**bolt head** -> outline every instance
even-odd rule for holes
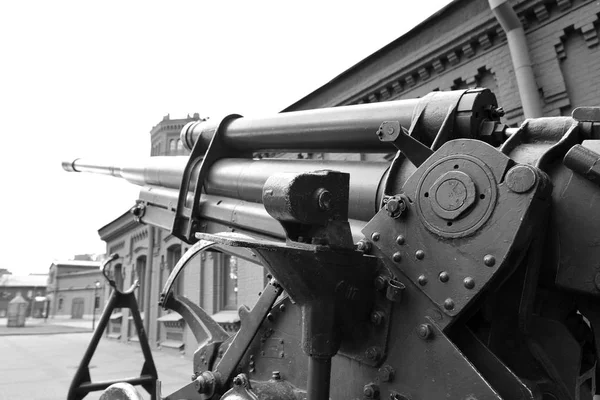
[[[372,240],[374,241],[378,241],[380,238],[380,233],[378,232],[374,232],[371,237]]]
[[[366,398],[373,399],[378,398],[380,393],[379,388],[378,386],[373,383],[368,383],[370,384],[365,385],[363,389],[363,393]]]
[[[449,275],[447,271],[442,271],[439,275],[439,280],[443,283],[445,283],[449,281]]]
[[[466,277],[463,282],[464,283],[464,287],[468,289],[473,289],[475,286],[475,282],[473,278],[471,277]]]
[[[494,256],[489,254],[484,256],[484,264],[489,267],[490,267],[494,266],[496,261]]]
[[[366,240],[363,239],[358,242],[356,246],[357,246],[357,250],[361,251],[368,254],[371,250],[372,246],[370,242]]]
[[[432,328],[430,324],[422,324],[417,327],[417,334],[420,338],[425,340],[430,338],[432,334]]]
[[[374,347],[371,347],[366,350],[365,355],[368,360],[375,361],[379,360],[381,356],[380,351],[378,348]]]

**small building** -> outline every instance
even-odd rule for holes
[[[100,270],[101,261],[72,260],[70,261],[56,261],[51,264],[47,278],[47,298],[49,302],[49,317],[55,318],[91,319],[94,313],[101,313],[104,302],[104,287],[106,282]]]
[[[36,301],[36,297],[42,297],[46,295],[47,279],[48,275],[29,275],[23,276],[8,274],[0,275],[0,318],[7,317],[8,303],[20,294],[28,303],[26,316],[39,318],[43,317],[44,307],[44,302]]]

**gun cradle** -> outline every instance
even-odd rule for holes
[[[189,252],[213,247],[239,255],[239,248],[245,248],[271,272],[273,278],[252,310],[240,307],[241,329],[234,337],[226,337],[203,310],[172,294],[171,285],[190,257],[184,255],[161,294],[161,305],[178,310],[184,309],[200,345],[194,358],[192,383],[165,397],[158,391],[159,399],[382,399],[592,399],[596,391],[600,315],[598,297],[600,293],[600,215],[597,164],[600,159],[600,122],[597,111],[575,112],[573,116],[527,120],[519,129],[510,131],[491,116],[477,124],[465,123],[464,107],[456,107],[462,97],[452,97],[451,102],[439,104],[441,117],[428,105],[415,106],[409,128],[383,115],[372,137],[399,149],[387,172],[376,177],[378,210],[365,221],[351,221],[354,212],[357,184],[352,172],[324,168],[275,173],[262,181],[261,218],[281,224],[276,228],[256,228],[237,220],[233,230],[228,219],[211,214],[202,206],[213,194],[202,191],[209,173],[214,175],[221,158],[233,166],[239,154],[234,139],[248,140],[237,117],[211,129],[199,129],[194,136],[187,126],[182,134],[198,140],[182,176],[178,209],[170,212],[174,232],[190,242],[200,240]],[[427,146],[418,143],[420,125],[428,125]],[[431,115],[436,115],[438,135],[431,135]],[[151,212],[158,198],[140,203]],[[235,135],[227,132],[227,122],[235,125]],[[489,111],[496,106],[486,91]],[[356,245],[357,225],[363,237]],[[201,147],[209,152],[203,159],[199,154]],[[287,125],[281,137],[291,134]],[[257,132],[259,123],[248,123]]]

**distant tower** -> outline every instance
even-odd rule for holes
[[[166,156],[187,155],[190,153],[184,148],[180,138],[180,134],[181,130],[188,122],[202,120],[197,112],[191,118],[188,114],[187,118],[181,119],[170,119],[170,115],[168,114],[164,117],[162,121],[152,128],[150,132],[151,138],[151,156]]]

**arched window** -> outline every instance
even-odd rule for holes
[[[175,152],[176,148],[176,141],[173,139],[171,139],[169,143],[169,148],[170,154],[173,154]]]
[[[179,138],[177,141],[177,151],[179,154],[183,154],[183,145],[181,140]]]
[[[145,287],[146,265],[146,256],[142,256],[137,258],[136,263],[136,270],[137,278],[139,282],[138,292],[138,296],[137,300],[140,312],[144,312],[144,300],[147,288]]]

